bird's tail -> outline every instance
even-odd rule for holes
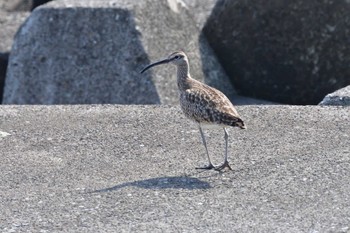
[[[246,129],[247,128],[243,121],[243,119],[242,121],[239,117],[237,120],[238,121],[233,122],[232,126],[241,128],[242,129]]]

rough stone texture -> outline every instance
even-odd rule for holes
[[[193,18],[196,23],[198,28],[202,29],[210,15],[217,1],[218,0],[182,0],[183,4],[184,2],[184,7],[188,9],[190,12],[190,14]]]
[[[178,102],[175,67],[169,66],[158,67],[143,75],[138,74],[141,69],[152,61],[163,58],[175,50],[184,50],[188,54],[191,64],[191,72],[194,77],[220,89],[230,97],[235,93],[227,77],[217,61],[205,39],[199,36],[200,32],[186,10],[182,8],[180,4],[169,4],[170,1],[153,1],[149,0],[135,1],[130,0],[118,1],[105,0],[101,1],[83,0],[76,1],[58,0],[49,3],[35,10],[18,33],[10,58],[3,103],[8,104],[75,104],[100,103],[143,104],[156,103],[173,104]]]
[[[333,105],[346,106],[350,106],[350,86],[348,86],[327,95],[319,104],[320,105]]]
[[[3,10],[0,6],[0,64],[0,104],[2,99],[3,93],[4,84],[6,73],[8,61],[9,54],[13,41],[14,36],[20,26],[25,20],[30,13],[24,12],[10,12]]]
[[[248,125],[248,130],[230,129],[229,157],[234,171],[222,173],[212,171],[197,171],[193,167],[205,165],[206,159],[197,126],[185,119],[178,107],[152,106],[0,106],[0,207],[1,211],[0,232],[167,232],[349,232],[350,200],[350,130],[349,109],[340,107],[243,106],[237,109]],[[224,148],[223,131],[210,130],[208,141],[209,150],[217,163],[223,159]]]
[[[239,0],[235,1],[219,0],[204,28],[204,32],[210,44],[220,60],[222,65],[232,80],[237,91],[245,95],[283,103],[300,104],[318,104],[326,94],[350,84],[350,48],[349,44],[350,30],[350,5],[349,1],[341,0],[337,1],[329,0],[322,1],[314,0],[307,1],[301,0],[264,1],[258,0],[251,1]]]
[[[10,52],[14,37],[19,28],[29,15],[29,13],[25,12],[8,12],[1,9],[0,10],[0,38],[1,36],[0,45],[0,53],[8,53]]]
[[[30,11],[32,6],[33,2],[32,0],[0,0],[0,9],[1,9],[5,10],[9,12],[22,11]]]

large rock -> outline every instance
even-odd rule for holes
[[[139,71],[150,62],[164,57],[175,50],[184,50],[189,56],[191,64],[191,72],[194,77],[217,87],[230,96],[234,93],[233,89],[227,77],[221,68],[204,38],[200,36],[200,32],[186,10],[176,1],[153,1],[149,0],[135,1],[130,0],[118,1],[102,1],[84,0],[76,1],[61,0],[51,2],[35,10],[18,33],[11,54],[7,76],[3,104],[77,104],[100,103],[137,104],[163,103],[168,104],[178,103],[175,67],[169,66],[158,67],[140,76]]]
[[[350,29],[350,5],[349,1],[341,0],[337,1],[329,0],[322,1],[312,0],[250,1],[241,0],[231,1],[219,0],[204,28],[205,34],[227,73],[231,77],[238,92],[246,95],[281,102],[295,104],[318,104],[326,94],[350,84],[350,49],[349,45]]]
[[[320,105],[333,105],[346,106],[350,106],[350,86],[347,86],[347,87],[340,89],[334,92],[327,95],[319,104]]]

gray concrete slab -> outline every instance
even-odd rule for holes
[[[350,132],[349,109],[340,107],[248,106],[238,106],[238,110],[248,126],[248,130],[230,129],[229,157],[233,170],[221,173],[213,171],[198,171],[193,168],[205,164],[204,151],[196,125],[185,119],[179,108],[163,106],[85,106],[0,106],[0,232],[129,232],[133,231],[166,232],[350,232]],[[223,159],[223,131],[207,130],[209,150],[217,164]]]

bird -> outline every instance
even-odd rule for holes
[[[179,91],[180,104],[182,111],[186,117],[198,124],[199,131],[201,135],[203,145],[204,145],[208,161],[208,165],[201,167],[196,167],[196,169],[204,169],[208,170],[212,169],[220,171],[226,168],[232,171],[232,169],[228,161],[228,141],[229,135],[227,131],[227,127],[237,127],[242,129],[246,129],[246,125],[240,117],[237,111],[229,99],[220,91],[191,77],[188,56],[182,51],[175,51],[166,58],[150,64],[140,71],[141,74],[152,67],[169,63],[174,64],[177,68],[177,84]],[[224,160],[222,164],[215,166],[212,162],[208,150],[203,128],[223,128],[224,132],[225,146],[225,151]]]

